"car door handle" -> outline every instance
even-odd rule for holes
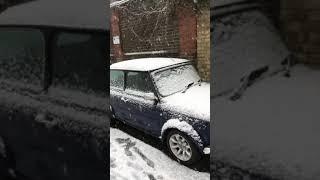
[[[120,99],[125,102],[126,102],[128,101],[129,100],[123,97]]]

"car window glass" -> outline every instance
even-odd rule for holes
[[[53,51],[53,85],[69,89],[79,90],[83,92],[105,93],[108,85],[106,82],[106,77],[108,77],[107,68],[108,63],[106,57],[108,42],[105,34],[93,33],[64,32],[63,32],[56,35]]]
[[[3,78],[13,80],[18,80],[28,84],[37,85],[41,85],[42,76],[43,72],[43,66],[45,54],[44,51],[45,44],[43,35],[40,31],[31,29],[13,29],[1,28],[0,31],[0,78]]]
[[[147,93],[152,92],[151,83],[151,82],[147,73],[141,72],[128,72],[127,75],[126,86],[126,90],[130,90],[142,92],[146,92]]]
[[[153,77],[159,92],[162,96],[167,96],[184,90],[190,83],[194,83],[199,82],[200,78],[195,68],[191,65],[185,65],[177,67],[171,68],[164,70],[159,71],[153,74]]]
[[[58,39],[57,44],[58,47],[62,47],[68,45],[83,43],[84,43],[90,40],[91,36],[92,35],[87,34],[83,34],[79,35],[80,34],[65,33],[61,33]]]
[[[111,70],[110,73],[110,86],[113,87],[123,89],[124,87],[124,73],[123,71],[119,71]]]

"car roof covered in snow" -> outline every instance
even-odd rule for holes
[[[171,58],[142,58],[140,59],[136,59],[119,62],[111,65],[110,68],[110,69],[115,70],[122,70],[141,71],[150,71],[166,67],[173,65],[189,62],[191,61],[185,59]]]
[[[77,29],[86,29],[109,30],[109,23],[108,2],[110,1],[98,0],[91,1],[85,0],[37,0],[10,7],[1,13],[0,14],[0,26],[40,26],[61,27]]]
[[[113,7],[119,6],[126,3],[130,1],[131,0],[111,0],[110,5],[111,9]]]

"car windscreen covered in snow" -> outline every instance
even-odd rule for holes
[[[243,11],[220,16],[214,16],[212,26],[211,53],[212,63],[212,77],[214,88],[213,96],[225,93],[239,87],[242,79],[247,76],[252,72],[261,68],[267,67],[268,72],[273,72],[282,68],[281,63],[289,56],[289,52],[280,36],[278,31],[274,26],[271,20],[259,10],[252,10],[248,11]]]
[[[200,78],[196,70],[191,64],[186,64],[188,65],[185,65],[168,69],[159,71],[154,73],[153,77],[155,81],[156,85],[161,96],[168,96],[173,94],[184,90],[190,83],[194,83],[199,82]]]

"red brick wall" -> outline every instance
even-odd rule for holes
[[[139,15],[139,13],[130,11],[131,8],[136,11],[135,7],[130,7],[130,4],[125,7],[116,8],[119,12],[113,11],[111,25],[117,27],[111,27],[111,34],[121,34],[121,41],[122,45],[118,46],[113,45],[113,54],[119,60],[148,57],[173,57],[184,58],[194,60],[201,77],[208,82],[210,78],[210,18],[209,5],[202,6],[201,10],[197,10],[197,5],[191,0],[180,4],[171,9],[169,13],[161,21],[155,22],[159,14],[154,14],[146,16],[143,13]],[[134,52],[140,52],[161,51],[164,50],[168,53],[135,55],[125,55]],[[156,23],[157,24],[159,28],[154,29]],[[136,1],[136,3],[142,3],[140,1]],[[149,36],[151,32],[153,36]]]
[[[177,20],[175,16],[163,16],[162,13],[155,13],[147,15],[143,14],[139,14],[135,15],[124,12],[120,14],[120,26],[123,44],[123,49],[124,53],[148,52],[155,51],[165,51],[169,53],[178,53],[179,49],[179,44],[178,40],[179,36],[177,25]],[[126,18],[130,15],[130,19]]]
[[[117,44],[113,44],[113,37],[116,36],[122,37],[120,36],[119,21],[119,15],[117,11],[117,9],[112,9],[110,23],[110,33],[111,37],[110,38],[111,50],[110,52],[112,56],[111,55],[111,60],[116,62],[119,61],[123,60],[123,53],[121,45],[121,37],[120,40],[120,44],[116,45]]]
[[[135,8],[134,6],[128,5],[124,8],[113,8],[111,20],[111,33],[113,36],[121,34],[121,45],[113,45],[113,50],[112,51],[114,58],[120,60],[144,57],[160,56],[163,57],[175,57],[186,58],[192,60],[196,60],[197,48],[197,17],[193,1],[186,1],[187,3],[182,5],[178,5],[175,9],[171,9],[172,14],[170,13],[165,17],[157,21],[158,14],[152,14],[147,16],[143,15],[134,15],[134,13],[130,13],[130,8]],[[151,52],[153,51],[164,51],[168,53],[137,55],[126,55],[127,53],[144,52]],[[158,29],[154,29],[155,25],[157,25]],[[127,20],[129,16],[131,20]]]
[[[210,59],[210,11],[208,3],[203,5],[198,8],[197,19],[197,68],[200,75],[205,81],[210,81],[211,74]]]
[[[179,39],[180,48],[179,49],[179,53],[181,57],[190,59],[194,59],[196,58],[197,44],[197,20],[195,12],[193,7],[191,6],[178,6],[176,10],[176,14],[178,18]]]

